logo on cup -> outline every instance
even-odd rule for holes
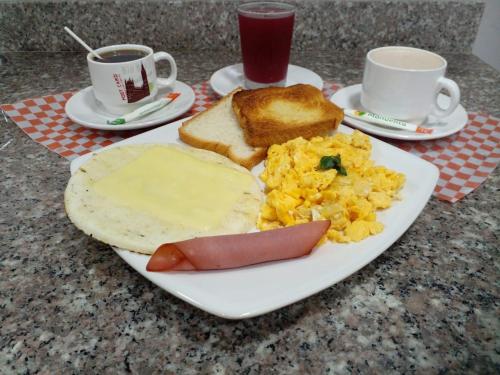
[[[129,76],[124,81],[121,75],[117,73],[113,74],[114,81],[122,99],[127,101],[129,103],[134,103],[150,95],[150,86],[148,80],[146,71],[143,64],[141,64],[140,78]]]

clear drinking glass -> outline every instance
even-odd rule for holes
[[[285,86],[291,46],[295,14],[295,7],[289,4],[274,2],[255,2],[243,4],[238,7],[238,14],[241,48],[246,88],[250,89],[271,86]]]

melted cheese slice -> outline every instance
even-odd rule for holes
[[[174,148],[158,147],[152,147],[134,160],[94,183],[93,188],[100,195],[118,205],[149,214],[166,223],[175,223],[184,227],[202,230],[209,230],[218,226],[235,206],[242,196],[248,193],[254,183],[252,176],[213,161],[208,161],[198,158]]]

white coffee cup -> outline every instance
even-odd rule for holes
[[[177,68],[174,58],[166,52],[154,52],[150,47],[132,44],[105,46],[96,50],[99,55],[104,56],[125,51],[136,51],[140,57],[131,61],[119,62],[101,62],[91,54],[86,55],[94,94],[96,98],[103,106],[106,111],[112,114],[119,115],[130,112],[155,99],[159,87],[171,87],[175,84],[177,76]],[[161,60],[169,61],[171,71],[168,78],[158,78],[156,72],[155,63]]]
[[[366,57],[365,67],[362,85],[361,103],[364,108],[371,112],[418,124],[424,122],[430,114],[440,118],[444,117],[452,113],[460,102],[460,91],[458,85],[453,81],[444,77],[447,65],[446,60],[437,54],[425,50],[409,47],[392,46],[377,48],[369,51]],[[447,91],[450,97],[450,102],[448,108],[441,108],[437,101],[437,96],[441,90]]]

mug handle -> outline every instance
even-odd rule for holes
[[[460,101],[460,90],[457,84],[452,80],[442,77],[440,77],[438,81],[437,93],[435,98],[434,107],[432,113],[437,117],[446,117],[454,111],[458,105]],[[437,100],[439,93],[442,89],[446,90],[450,96],[450,103],[448,108],[443,108],[438,104]]]
[[[162,78],[158,77],[157,80],[158,84],[162,86],[170,86],[174,84],[176,80],[177,76],[177,68],[176,63],[174,59],[171,55],[167,53],[162,51],[163,52],[157,52],[153,54],[154,61],[155,63],[162,60],[166,60],[169,62],[171,70],[170,76],[167,78]]]

